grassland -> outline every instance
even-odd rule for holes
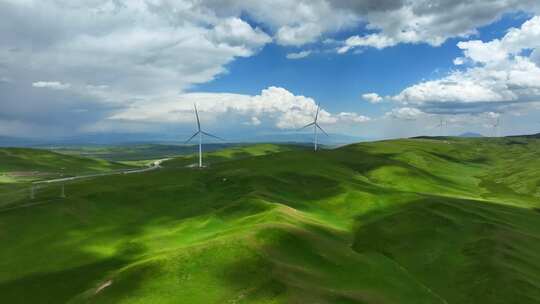
[[[186,168],[194,159],[180,158],[163,163],[164,169],[140,174],[108,176],[69,184],[67,198],[32,207],[0,212],[0,300],[4,303],[490,303],[540,303],[540,140],[521,138],[488,139],[427,138],[366,143],[317,152],[276,146],[254,146],[221,151],[209,156],[210,166],[203,170]],[[35,198],[37,202],[57,197],[57,190],[47,188]]]
[[[28,191],[29,183],[36,181],[70,176],[90,174],[103,173],[131,168],[133,168],[133,166],[97,159],[75,156],[65,155],[45,150],[22,148],[0,148],[0,207],[4,207],[21,201],[23,198],[28,196]]]
[[[75,175],[87,173],[95,173],[121,169],[126,169],[127,166],[116,163],[98,159],[75,156],[69,156],[49,151],[24,148],[0,148],[0,174],[7,174],[16,172],[15,176],[25,176],[56,175],[60,174],[71,175]]]
[[[127,144],[123,145],[77,145],[53,147],[52,150],[59,153],[70,155],[102,159],[112,161],[136,161],[161,159],[193,154],[198,148],[194,145],[152,144]],[[246,145],[240,144],[215,143],[205,144],[205,152],[211,152],[221,150],[228,148],[243,147]]]

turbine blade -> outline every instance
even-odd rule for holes
[[[202,131],[201,132],[201,133],[207,136],[215,138],[220,140],[224,141],[226,140],[222,138],[206,132]]]
[[[200,133],[200,131],[198,131],[192,135],[186,142],[185,140],[185,143],[189,143],[192,139]]]
[[[318,118],[318,116],[320,108],[320,102],[319,104],[318,102],[317,107],[315,118],[315,123],[317,122]]]
[[[315,124],[317,123],[315,122],[311,122],[313,123],[310,123],[304,126],[297,130],[302,130],[306,128]]]
[[[197,108],[195,103],[194,102],[194,107],[196,116],[197,124],[198,131],[201,131],[201,129],[199,117]]]
[[[321,131],[327,136],[329,136],[324,129],[321,129],[323,128],[319,126],[321,125],[315,124],[317,128]]]

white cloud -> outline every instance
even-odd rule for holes
[[[379,49],[382,49],[387,47],[396,45],[399,42],[393,39],[393,38],[377,34],[371,34],[366,36],[353,36],[345,40],[344,45],[338,49],[338,53],[342,54],[347,52],[351,49],[357,47],[371,47]]]
[[[270,8],[265,1],[226,0],[222,1],[210,0],[199,1],[187,1],[195,8],[202,8],[213,11],[219,16],[247,14],[253,19],[268,26],[274,34],[274,39],[278,44],[298,46],[326,39],[328,35],[344,29],[354,29],[360,26],[373,32],[363,36],[353,35],[345,41],[339,51],[344,52],[357,47],[366,47],[385,48],[401,43],[427,43],[437,47],[451,37],[466,37],[476,34],[476,29],[493,22],[506,13],[522,11],[533,13],[540,12],[540,3],[536,0],[458,0],[450,1],[414,0],[365,0],[361,1],[347,0],[323,0],[299,1],[279,0],[273,1]]]
[[[214,122],[228,115],[237,115],[249,117],[249,124],[256,125],[261,124],[261,117],[272,122],[274,127],[285,129],[297,128],[312,121],[317,107],[315,100],[304,96],[295,95],[283,88],[275,87],[270,87],[263,90],[260,95],[251,96],[247,95],[224,93],[188,93],[172,97],[158,102],[159,106],[154,106],[155,101],[150,102],[144,101],[135,103],[126,110],[113,115],[108,119],[128,121],[190,123],[193,119],[192,106],[195,102],[201,115],[207,121]],[[352,123],[365,122],[370,118],[354,113],[341,113],[334,115],[321,108],[319,115],[319,121],[323,124]]]
[[[292,26],[285,25],[279,29],[276,34],[276,39],[278,43],[283,45],[298,46],[303,45],[310,42],[314,42],[320,36],[322,32],[320,27],[316,24],[312,23],[307,23],[302,25]]]
[[[500,113],[490,112],[488,112],[486,113],[487,117],[494,119],[499,118],[501,116]]]
[[[72,89],[82,89],[86,93],[86,84],[105,83],[109,86],[106,99],[124,103],[129,99],[168,94],[184,90],[195,84],[207,82],[226,71],[225,66],[236,58],[251,56],[266,44],[272,41],[271,37],[259,28],[255,28],[237,16],[218,17],[212,12],[199,10],[187,2],[151,2],[136,0],[123,2],[119,1],[69,2],[33,2],[25,4],[14,2],[0,4],[0,26],[3,38],[0,44],[0,61],[10,70],[24,71],[33,75],[61,78],[72,85]],[[53,83],[45,85],[51,88],[62,88]]]
[[[347,112],[342,112],[336,115],[339,121],[344,122],[349,122],[360,123],[367,122],[371,120],[369,117],[355,113]]]
[[[386,113],[385,116],[397,119],[410,120],[414,120],[423,115],[425,115],[425,113],[420,110],[416,108],[407,107],[404,107],[400,108],[392,109],[392,111]]]
[[[262,123],[261,122],[257,117],[253,116],[250,119],[250,121],[244,123],[245,125],[258,126]]]
[[[68,83],[64,83],[57,81],[39,81],[37,82],[33,82],[32,85],[33,87],[40,88],[47,88],[55,90],[65,90],[70,88],[72,86]]]
[[[7,0],[0,3],[0,76],[9,76],[9,85],[0,79],[0,112],[12,121],[38,122],[42,125],[66,123],[57,128],[72,132],[93,123],[111,123],[110,116],[161,122],[158,117],[177,122],[185,111],[169,115],[160,112],[162,108],[176,108],[170,104],[178,100],[214,98],[227,98],[265,99],[264,93],[256,96],[195,93],[185,94],[196,85],[209,82],[227,72],[227,66],[237,58],[253,56],[269,43],[298,46],[321,41],[328,42],[324,47],[345,51],[367,47],[383,48],[402,43],[424,43],[439,45],[450,37],[465,37],[474,33],[479,26],[491,23],[505,13],[518,11],[539,12],[540,2],[536,0],[476,0],[436,1],[367,0],[363,1],[339,0],[275,0],[270,7],[266,1],[218,0],[165,0],[25,1]],[[511,32],[493,46],[470,42],[462,44],[466,66],[472,69],[452,74],[454,78],[444,79],[412,89],[402,95],[401,102],[413,104],[426,112],[436,89],[448,91],[448,104],[464,99],[473,104],[475,99],[496,101],[502,103],[537,98],[537,65],[540,61],[535,21]],[[281,101],[269,100],[264,102],[264,116],[259,116],[253,106],[243,112],[227,107],[230,111],[241,113],[247,122],[253,116],[265,124],[269,115],[275,126],[288,127],[308,119],[310,106],[299,111],[266,105]],[[355,35],[341,44],[332,40],[332,34],[345,30],[368,32],[365,36]],[[347,115],[321,113],[321,123],[345,123]],[[493,61],[481,52],[486,48],[502,54],[505,59]],[[300,96],[281,94],[288,104],[302,103]],[[48,90],[28,90],[29,80]],[[521,49],[534,49],[529,57]],[[137,107],[145,109],[149,113],[138,113]],[[457,92],[464,83],[465,93]],[[288,58],[307,55],[301,52]],[[84,114],[76,109],[88,109]]]
[[[454,59],[453,62],[454,65],[464,65],[466,61],[465,62],[465,58],[461,57],[458,57]]]
[[[261,46],[268,43],[272,40],[267,34],[258,28],[253,29],[248,23],[239,18],[233,17],[221,21],[216,25],[210,35],[212,35],[215,41],[219,43],[226,43],[232,46],[239,46],[246,47],[250,49],[256,49]]]
[[[392,99],[406,105],[413,105],[427,111],[466,112],[473,112],[502,111],[509,108],[507,104],[524,103],[540,100],[540,67],[528,57],[524,50],[532,50],[533,55],[540,47],[540,17],[536,16],[527,21],[519,28],[510,29],[503,38],[485,42],[476,40],[457,43],[463,51],[465,58],[461,57],[457,58],[457,64],[466,61],[472,65],[462,71],[453,71],[443,78],[418,83],[405,89]]]
[[[407,88],[398,95],[392,98],[395,100],[407,104],[422,104],[428,102],[483,102],[512,100],[517,97],[511,91],[501,88],[502,90],[492,87],[492,81],[495,79],[490,79],[483,81],[482,77],[487,76],[481,68],[476,70],[471,70],[466,73],[460,72],[454,72],[445,78],[437,80],[423,82]]]
[[[311,54],[311,51],[307,50],[306,50],[295,53],[288,53],[286,56],[287,59],[299,59],[307,57]]]
[[[484,42],[477,40],[462,42],[458,43],[458,47],[464,51],[465,56],[478,63],[487,63],[500,62],[514,55],[518,55],[525,49],[535,49],[540,47],[540,16],[536,16],[525,22],[520,28],[511,28],[502,39],[495,39],[488,42]]]
[[[371,47],[379,49],[393,46],[402,43],[426,43],[433,46],[439,46],[448,39],[454,37],[468,37],[477,33],[477,28],[491,23],[501,17],[504,13],[522,11],[536,13],[540,12],[540,2],[533,0],[497,0],[491,1],[479,0],[463,1],[465,0],[447,1],[418,0],[416,1],[388,1],[392,6],[386,9],[379,10],[375,9],[364,11],[363,18],[367,23],[367,28],[376,32],[362,36],[354,35],[344,41],[342,47],[337,51],[343,53],[357,47]],[[379,5],[384,5],[384,1]]]
[[[383,101],[383,98],[381,97],[376,93],[365,93],[367,94],[363,94],[362,97],[363,99],[373,104],[375,104],[379,103]]]

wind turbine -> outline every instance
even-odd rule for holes
[[[318,116],[320,109],[320,104],[317,104],[317,108],[315,117],[313,122],[310,123],[301,128],[300,130],[302,130],[308,127],[313,126],[314,131],[314,151],[317,151],[318,149],[318,130],[319,130],[325,134],[326,136],[330,136],[322,129],[318,123]]]
[[[499,136],[498,131],[499,131],[500,119],[498,116],[496,120],[492,125],[492,126],[494,129],[494,136],[497,137]]]
[[[197,132],[196,132],[184,143],[189,143],[194,137],[198,136],[199,138],[199,158],[198,167],[201,168],[203,167],[202,160],[202,136],[204,135],[215,138],[220,140],[224,140],[223,139],[219,137],[203,131],[201,130],[201,126],[197,109],[196,104],[194,104],[194,108],[196,117],[197,125]]]
[[[448,124],[448,122],[441,117],[440,116],[440,121],[435,127],[435,128],[439,128],[440,130],[440,136],[444,135],[443,134],[443,130],[442,132],[443,126],[447,128]]]

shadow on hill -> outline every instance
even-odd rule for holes
[[[540,277],[540,226],[537,214],[533,210],[476,201],[430,196],[398,208],[379,211],[358,218],[353,249],[360,253],[376,252],[388,257],[403,267],[426,286],[451,303],[540,303],[540,285],[535,278]]]
[[[123,260],[119,256],[112,259],[98,260],[93,263],[53,272],[32,274],[16,280],[5,282],[0,282],[0,292],[3,303],[19,304],[36,303],[66,303],[71,299],[83,291],[94,287],[98,284],[97,278],[102,278],[109,272],[127,264],[127,260]]]
[[[252,229],[254,224],[248,217],[261,214],[280,204],[304,211],[327,204],[352,187],[362,191],[376,189],[366,181],[354,178],[388,167],[403,170],[382,172],[384,177],[398,185],[423,181],[435,193],[439,184],[458,186],[444,178],[396,158],[396,153],[371,153],[355,146],[331,151],[282,153],[253,158],[241,153],[236,160],[221,156],[216,159],[222,161],[204,170],[168,168],[139,175],[113,176],[73,183],[68,190],[74,195],[57,203],[26,211],[22,210],[0,215],[6,230],[0,238],[27,255],[8,256],[3,265],[16,261],[21,270],[29,264],[38,268],[32,255],[34,248],[52,248],[45,253],[36,251],[35,256],[58,263],[85,255],[81,265],[58,271],[36,273],[32,268],[18,279],[0,284],[0,293],[18,297],[21,292],[44,298],[29,302],[58,302],[92,287],[110,271],[136,260],[144,264],[127,270],[112,289],[125,294],[136,289],[164,268],[159,259],[167,253],[180,252],[188,246],[202,248],[201,242],[224,236],[234,229]],[[235,286],[234,291],[243,292],[246,284],[254,294],[280,296],[284,289],[302,297],[297,302],[308,303],[322,298],[328,302],[371,303],[400,302],[400,297],[424,297],[424,303],[440,302],[418,285],[417,280],[453,303],[529,303],[524,295],[536,296],[538,283],[530,278],[540,278],[540,251],[538,213],[530,210],[460,199],[424,195],[420,200],[402,206],[370,213],[357,218],[358,227],[354,231],[353,251],[346,238],[333,236],[331,229],[307,227],[293,209],[284,210],[296,216],[264,235],[258,235],[265,251],[237,254],[238,240],[231,241],[231,249],[216,245],[207,250],[208,260],[184,263],[190,255],[177,257],[168,271],[172,291],[187,290],[184,274],[208,274],[215,260],[229,254],[225,269],[217,268],[209,276]],[[114,257],[106,261],[97,253],[91,256],[87,250],[93,246]],[[256,224],[275,225],[274,213],[268,219],[261,216]],[[211,285],[191,286],[205,294]],[[347,216],[353,217],[359,209],[347,209]],[[140,242],[152,243],[154,248],[143,246]],[[292,223],[296,230],[282,228]],[[400,189],[387,187],[397,194]],[[378,190],[370,194],[383,196]],[[336,212],[337,207],[324,212]]]
[[[257,174],[241,177],[222,175],[220,171],[174,170],[165,170],[146,174],[126,176],[110,176],[71,184],[66,190],[71,194],[66,199],[31,210],[17,210],[1,215],[5,225],[14,225],[26,213],[32,211],[32,222],[27,224],[24,234],[19,234],[18,238],[25,241],[25,248],[46,246],[40,238],[34,239],[31,235],[37,235],[46,227],[49,235],[55,235],[47,240],[46,248],[56,248],[59,252],[57,257],[49,257],[59,263],[70,258],[85,255],[80,260],[83,265],[68,268],[64,270],[35,274],[30,271],[13,281],[0,283],[0,294],[11,303],[60,303],[92,287],[110,271],[117,269],[150,253],[149,249],[132,240],[140,239],[152,230],[173,227],[183,220],[202,218],[209,219],[217,217],[226,222],[269,211],[268,205],[251,198],[262,197],[298,208],[310,208],[309,201],[322,200],[340,193],[339,183],[332,179],[315,175],[287,172],[271,177]],[[88,246],[101,246],[100,237],[118,242],[114,251],[114,258],[105,261],[98,255],[93,256],[83,250]],[[218,227],[226,227],[224,223],[217,220],[205,225],[202,219],[199,229],[209,235],[222,233]],[[83,236],[88,238],[84,245],[73,236]],[[49,226],[51,219],[62,219]],[[21,294],[27,296],[18,301]]]
[[[446,161],[459,164],[466,165],[484,164],[488,164],[490,161],[487,157],[483,156],[475,156],[471,158],[465,159],[458,158],[448,154],[433,152],[429,152],[430,154],[439,158]]]
[[[436,174],[405,161],[397,159],[399,153],[374,153],[352,146],[346,148],[337,150],[327,156],[335,162],[366,177],[370,178],[371,181],[386,187],[394,187],[401,190],[409,190],[418,191],[423,188],[439,186],[448,188],[449,187],[461,188],[462,186],[454,181],[442,176]],[[379,174],[373,175],[377,172]]]

